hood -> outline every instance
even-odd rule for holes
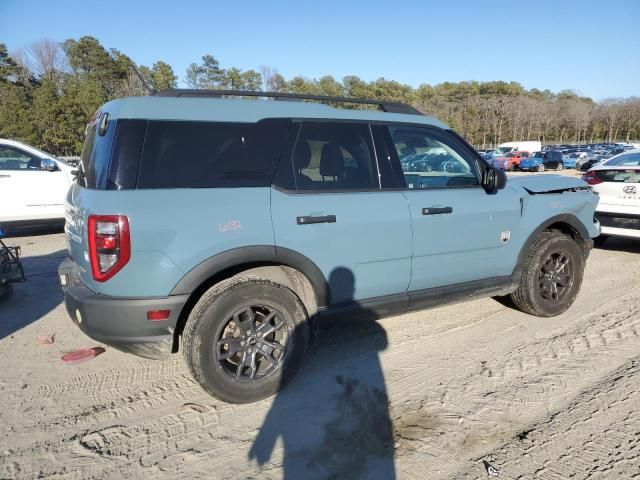
[[[566,190],[585,189],[592,189],[589,185],[581,179],[577,178],[559,175],[524,175],[522,176],[510,176],[508,182],[512,186],[522,188],[531,194],[552,193],[559,193]]]

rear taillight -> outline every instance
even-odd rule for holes
[[[130,258],[131,250],[128,217],[120,215],[90,215],[88,219],[88,233],[89,255],[93,278],[99,282],[104,282],[111,278],[126,265]]]
[[[591,185],[594,185],[602,183],[602,180],[597,177],[594,171],[588,171],[582,176],[582,180],[586,182]]]

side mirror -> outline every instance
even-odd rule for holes
[[[505,188],[507,182],[507,178],[505,173],[503,170],[490,167],[485,170],[483,177],[482,185],[486,192],[491,194],[495,193],[499,190]]]
[[[58,168],[56,164],[53,160],[48,158],[44,158],[43,160],[42,158],[40,165],[40,169],[52,172],[58,170]]]

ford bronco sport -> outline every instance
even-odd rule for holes
[[[582,281],[584,265],[600,226],[593,219],[598,196],[580,179],[557,176],[526,176],[507,179],[504,173],[489,166],[469,144],[440,121],[424,116],[408,105],[368,100],[245,92],[167,90],[153,96],[121,99],[105,104],[88,127],[77,180],[66,196],[66,234],[69,256],[58,269],[68,313],[79,328],[94,339],[141,356],[160,359],[181,349],[192,374],[207,392],[227,402],[251,402],[276,393],[301,365],[312,327],[322,318],[378,318],[477,296],[509,296],[516,308],[536,316],[555,316],[565,311],[574,302]],[[321,102],[365,103],[383,111],[336,108]],[[407,156],[413,158],[411,171],[402,170]],[[250,95],[278,100],[244,98]]]

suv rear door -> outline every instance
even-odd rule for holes
[[[400,191],[381,191],[380,178],[370,126],[364,123],[304,122],[295,125],[289,144],[281,160],[271,197],[272,215],[276,246],[291,249],[307,257],[320,268],[328,282],[333,305],[399,293],[398,301],[406,306],[406,293],[410,278],[412,240],[409,212],[406,199]]]
[[[430,127],[394,125],[388,127],[386,135],[392,155],[399,161],[405,152],[416,151],[431,159],[429,167],[420,172],[405,172],[406,194],[411,212],[413,239],[412,274],[409,290],[413,292],[449,285],[508,276],[512,273],[518,253],[515,248],[518,242],[511,241],[519,234],[520,200],[515,192],[508,187],[493,194],[487,194],[480,184],[481,175],[479,161],[471,150],[446,131]]]

